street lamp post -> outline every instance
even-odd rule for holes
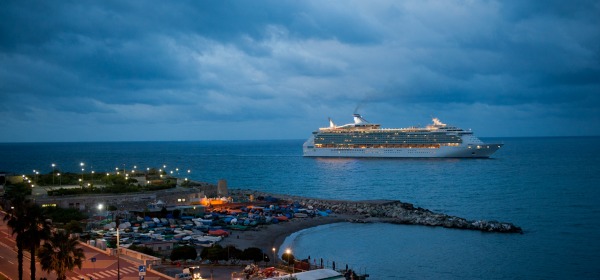
[[[61,176],[60,178],[61,174],[59,173],[57,173],[57,175],[59,179],[59,186],[63,185],[61,183]]]
[[[288,268],[291,264],[290,260],[291,256],[291,249],[287,248],[289,249],[286,249],[287,258],[288,258],[287,260],[288,264]],[[294,268],[293,266],[291,269],[292,273],[292,277],[293,276]]]
[[[52,168],[52,177],[53,181],[52,184],[54,187],[55,183],[55,177],[54,179],[55,175],[55,168],[56,164],[53,163],[51,164]]]
[[[80,164],[82,173],[81,171],[81,180],[83,183],[83,176],[84,168],[82,168],[86,165],[82,162]]]
[[[117,280],[120,280],[120,261],[119,250],[120,244],[119,225],[119,217],[117,211],[113,212],[113,220],[115,220],[115,224],[117,233],[117,243],[116,247],[117,261],[117,266],[118,264],[117,271]],[[115,214],[117,214],[116,216],[116,220],[115,218]]]

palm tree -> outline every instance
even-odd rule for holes
[[[31,254],[30,260],[31,280],[36,280],[36,251],[40,246],[40,242],[49,238],[51,229],[50,222],[43,214],[41,207],[32,203],[26,209],[26,220],[25,218],[26,230],[22,233],[24,240],[24,246],[28,248]]]
[[[12,234],[17,235],[16,240],[17,251],[18,273],[18,279],[22,280],[23,276],[23,239],[22,232],[24,231],[25,225],[22,218],[23,214],[19,208],[12,208],[11,211],[4,216],[4,221],[7,221],[7,225],[12,229]]]
[[[19,280],[23,279],[23,250],[28,249],[31,254],[30,262],[31,270],[31,279],[35,280],[36,266],[35,253],[41,241],[47,238],[50,234],[50,224],[46,220],[40,207],[29,200],[19,201],[14,200],[12,204],[11,211],[4,216],[4,221],[8,221],[7,224],[12,230],[12,234],[16,236]]]
[[[71,271],[76,266],[81,269],[82,263],[85,258],[84,252],[82,248],[78,247],[78,242],[77,238],[70,238],[64,231],[57,231],[40,247],[37,254],[43,270],[49,273],[56,272],[57,280],[66,280],[66,271]]]
[[[18,268],[18,279],[21,280],[23,279],[23,250],[25,246],[25,236],[22,234],[27,230],[26,215],[26,202],[22,200],[14,200],[12,204],[10,211],[4,216],[3,220],[7,221],[7,225],[12,229],[12,235],[16,235],[17,256]]]

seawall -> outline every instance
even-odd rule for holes
[[[505,222],[482,220],[469,220],[459,217],[431,211],[420,207],[416,207],[412,204],[394,200],[372,200],[360,201],[330,200],[278,194],[267,193],[250,190],[232,190],[232,194],[236,194],[249,197],[251,195],[255,198],[272,196],[285,201],[297,203],[303,207],[324,210],[331,210],[332,213],[346,215],[350,217],[350,222],[383,222],[396,224],[417,225],[434,226],[457,229],[476,230],[484,232],[513,233],[523,233],[522,228],[511,223]]]

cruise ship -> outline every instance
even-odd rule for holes
[[[361,157],[436,158],[488,158],[504,144],[497,143],[485,143],[475,136],[472,131],[459,128],[442,123],[439,119],[433,117],[433,124],[423,127],[397,128],[383,128],[378,124],[368,122],[359,114],[354,114],[354,123],[347,124],[340,126],[335,125],[330,118],[329,127],[321,128],[313,132],[311,136],[303,145],[303,155],[307,157]]]

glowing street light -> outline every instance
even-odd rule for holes
[[[289,266],[291,266],[291,261],[290,263],[291,257],[291,250],[292,249],[288,248],[286,250],[288,261],[287,259],[288,265]],[[294,267],[292,267],[292,276],[294,272]]]
[[[53,174],[52,178],[53,180],[52,184],[54,187],[55,183],[55,170],[56,164],[54,163],[51,164],[52,168],[52,176]]]
[[[80,162],[81,169],[82,171],[81,175],[81,179],[83,180],[83,176],[84,168],[82,168],[86,165],[82,162]]]

